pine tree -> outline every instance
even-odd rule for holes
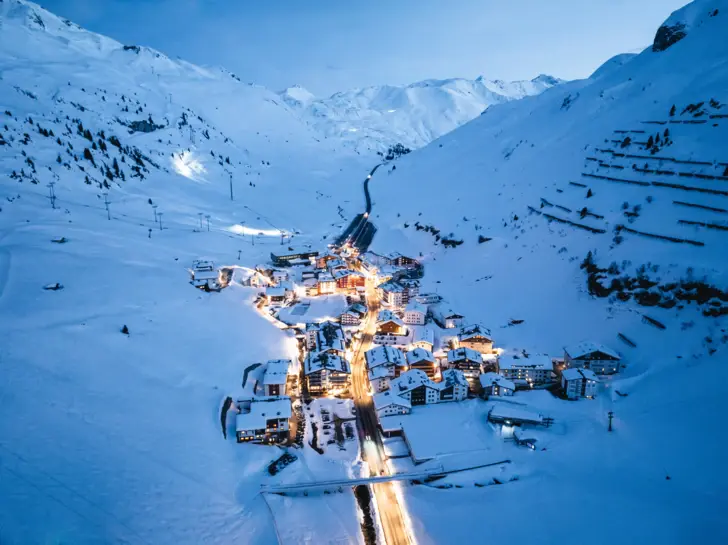
[[[84,158],[92,163],[95,168],[96,164],[93,156],[91,152],[88,148],[85,148],[83,154]]]
[[[654,140],[652,135],[650,135],[646,144],[646,148],[652,148],[654,145]]]
[[[591,188],[589,188],[587,194],[586,193],[586,198],[591,198],[593,196],[593,192],[592,192]]]
[[[671,117],[675,115],[676,110],[676,106],[673,104],[670,110],[669,114]]]

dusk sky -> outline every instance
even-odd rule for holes
[[[164,0],[44,0],[42,6],[93,31],[105,34],[126,44],[147,45],[198,64],[226,66],[244,81],[259,83],[276,90],[298,83],[318,95],[369,85],[408,83],[428,78],[475,77],[482,75],[491,79],[530,79],[542,72],[566,79],[585,77],[611,56],[623,52],[640,50],[650,43],[658,26],[674,10],[685,4],[684,0],[524,0],[517,1],[461,0],[452,3],[439,0],[298,1]]]

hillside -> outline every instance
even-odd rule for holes
[[[500,506],[483,515],[484,540],[496,542],[636,543],[642,538],[663,543],[683,543],[688,530],[696,540],[726,540],[725,527],[715,506],[725,503],[728,473],[718,459],[723,441],[711,432],[722,425],[718,400],[725,395],[728,292],[726,243],[728,235],[728,67],[728,4],[721,0],[699,0],[674,14],[657,34],[656,45],[635,56],[617,56],[586,80],[566,83],[534,97],[491,107],[479,118],[398,161],[396,170],[373,182],[373,220],[379,228],[373,250],[384,251],[408,249],[425,260],[428,288],[447,296],[454,309],[491,327],[497,344],[505,349],[562,356],[566,344],[589,339],[617,348],[626,361],[624,373],[606,383],[606,392],[588,413],[567,420],[569,448],[503,491],[423,492],[413,489],[409,502],[418,536],[425,544],[467,538],[466,530],[453,536],[452,529],[467,526],[464,506],[482,502]],[[531,514],[538,530],[501,525],[500,513],[518,509]],[[563,518],[566,511],[574,522],[568,537],[545,523]],[[438,532],[426,523],[434,515],[429,503],[438,504],[437,516],[449,520]],[[616,434],[605,434],[607,410],[613,410],[618,421]],[[589,527],[596,521],[607,521],[596,532]]]
[[[319,138],[273,92],[242,83],[230,73],[197,67],[143,47],[122,44],[84,30],[28,2],[7,0],[0,2],[0,358],[2,363],[0,435],[0,542],[7,543],[275,543],[272,513],[258,492],[267,464],[280,455],[276,449],[241,449],[220,431],[220,406],[225,396],[239,393],[244,367],[255,361],[292,356],[291,340],[257,313],[252,303],[257,291],[237,286],[209,295],[190,286],[188,269],[195,258],[207,257],[220,266],[250,266],[267,261],[281,243],[324,244],[362,204],[361,182],[372,163]],[[302,506],[285,514],[287,529],[317,543],[359,535],[354,496],[339,495]],[[352,464],[301,460],[297,467],[270,481],[299,480],[319,473],[348,475]],[[312,524],[321,515],[329,524]]]
[[[383,152],[393,145],[399,143],[411,149],[419,148],[436,138],[475,118],[490,106],[534,95],[561,83],[558,78],[541,75],[532,80],[508,82],[480,77],[474,80],[458,78],[443,80],[427,80],[404,86],[376,86],[336,93],[330,97],[318,99],[301,87],[292,87],[280,93],[283,100],[318,131],[330,139],[343,142],[362,153],[374,151]]]

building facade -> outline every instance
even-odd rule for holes
[[[564,352],[564,360],[566,367],[590,369],[595,373],[601,375],[616,374],[619,370],[621,361],[621,357],[616,351],[602,344],[591,342],[583,342],[578,344],[565,347]]]
[[[545,355],[532,355],[528,356],[518,355],[505,355],[498,358],[498,365],[499,373],[504,377],[516,383],[524,383],[533,385],[546,383],[551,381],[552,377],[553,365],[551,358]]]
[[[291,416],[291,399],[286,396],[276,396],[272,397],[264,397],[242,400],[238,400],[239,413],[236,417],[236,434],[237,442],[272,443],[281,442],[287,440],[289,429],[289,420]]]
[[[591,369],[577,368],[570,368],[563,370],[561,378],[561,383],[562,389],[568,399],[572,399],[587,398],[592,400],[596,395],[599,380],[596,374]]]

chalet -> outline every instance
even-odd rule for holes
[[[360,254],[357,259],[359,267],[367,276],[375,276],[380,266],[380,261],[378,255],[371,252],[365,252],[364,254]]]
[[[327,352],[320,352],[318,353],[309,353],[304,363],[304,374],[307,382],[309,393],[314,394],[323,394],[333,391],[341,391],[346,389],[350,386],[351,373],[351,369],[348,361],[339,355]]]
[[[360,303],[355,303],[348,307],[340,316],[340,323],[343,325],[359,325],[364,317],[366,316],[367,311],[367,307]]]
[[[348,269],[340,269],[333,271],[332,275],[336,283],[336,287],[341,291],[352,291],[365,288],[366,282],[366,278],[362,273]]]
[[[318,289],[319,295],[334,294],[336,291],[336,281],[331,274],[327,273],[323,273],[318,276]]]
[[[435,376],[437,367],[434,356],[431,351],[421,348],[416,348],[406,353],[406,361],[409,369],[417,369],[423,371],[429,378],[433,378]]]
[[[530,385],[547,383],[551,380],[553,365],[551,358],[545,355],[531,355],[527,356],[526,355],[505,355],[498,358],[498,365],[499,373],[504,377],[516,383],[526,383]]]
[[[220,275],[217,270],[193,270],[192,275],[191,284],[195,287],[207,291],[220,291],[221,288]]]
[[[271,253],[271,260],[274,266],[279,267],[285,267],[302,262],[307,262],[309,263],[319,255],[319,251],[305,250],[307,249],[297,250],[289,247],[288,251],[282,252]]]
[[[440,383],[432,381],[423,371],[416,369],[407,371],[398,377],[390,381],[390,392],[408,401],[412,406],[462,400],[467,397],[468,383],[461,371],[455,370],[449,370],[443,373],[443,379]]]
[[[316,268],[321,269],[328,269],[328,263],[335,260],[340,259],[336,254],[329,252],[326,253],[317,257],[316,256],[315,264]]]
[[[265,292],[267,303],[270,305],[284,305],[289,301],[291,296],[291,292],[284,287],[280,286],[268,286]]]
[[[284,270],[275,270],[272,272],[271,279],[275,285],[281,285],[282,282],[289,280],[289,273]]]
[[[395,378],[399,375],[398,368],[394,365],[380,365],[367,371],[367,374],[370,386],[370,390],[374,393],[381,392],[389,389],[391,380]]]
[[[317,324],[309,324],[306,331],[307,343],[311,352],[316,353],[324,352],[342,356],[345,354],[346,346],[345,336],[342,328],[340,324],[332,321],[327,321]]]
[[[286,396],[271,396],[269,397],[259,397],[248,400],[239,400],[238,405],[240,413],[236,415],[236,432],[237,442],[271,443],[283,441],[287,439],[289,428],[289,420],[291,416],[291,399]]]
[[[463,347],[470,348],[482,354],[488,354],[492,352],[493,342],[490,330],[478,324],[473,325],[462,326],[458,334],[458,346]]]
[[[274,396],[285,395],[288,375],[288,370],[292,360],[280,359],[282,360],[268,360],[262,380],[264,395],[269,396]]]
[[[420,264],[416,259],[409,257],[405,256],[398,252],[393,252],[385,256],[389,264],[398,267],[410,268],[411,267],[416,267]]]
[[[365,354],[365,358],[367,369],[370,370],[383,366],[391,369],[392,375],[397,377],[404,370],[406,370],[406,358],[404,354],[400,349],[389,346],[379,346],[368,350]]]
[[[447,369],[442,372],[440,384],[440,402],[449,401],[461,401],[467,398],[469,388],[469,384],[463,372],[456,369]]]
[[[395,310],[402,310],[419,292],[419,281],[411,279],[402,279],[398,281],[389,280],[377,286],[377,292],[382,304]]]
[[[395,394],[388,390],[376,394],[372,397],[375,409],[379,418],[386,416],[409,414],[411,411],[412,405],[409,400]]]
[[[390,280],[377,286],[377,296],[381,299],[382,305],[395,309],[400,309],[404,307],[404,292],[405,290],[403,286],[395,281]]]
[[[303,280],[303,285],[304,291],[306,296],[315,296],[319,295],[319,289],[318,280],[315,278],[307,278]]]
[[[405,324],[412,325],[423,325],[426,323],[427,311],[427,306],[412,299],[405,308],[403,320]]]
[[[431,312],[433,320],[443,329],[449,329],[458,328],[463,325],[464,316],[455,312],[443,302],[432,305]]]
[[[591,369],[594,373],[604,375],[618,373],[621,359],[619,354],[612,349],[600,344],[592,342],[583,342],[578,344],[564,347],[564,359],[566,367],[573,368]]]
[[[442,297],[435,293],[423,293],[425,294],[420,294],[415,297],[415,300],[419,303],[426,305],[431,305],[439,303],[442,301]]]
[[[348,266],[345,261],[339,258],[332,260],[327,263],[327,270],[333,275],[334,272],[340,270],[347,270]]]
[[[254,271],[247,279],[246,285],[253,287],[258,287],[267,286],[269,283],[269,279],[257,271]]]
[[[214,263],[213,261],[202,259],[196,259],[198,260],[193,260],[192,265],[192,269],[196,271],[211,271],[215,270]]]
[[[440,389],[437,383],[428,378],[424,372],[419,370],[411,370],[404,373],[397,378],[390,381],[390,392],[408,401],[412,406],[439,403],[440,399]]]
[[[411,347],[416,348],[422,348],[432,352],[434,346],[434,332],[432,328],[428,326],[413,326],[412,330]]]
[[[463,372],[467,378],[476,378],[481,374],[483,362],[482,357],[480,353],[470,348],[459,348],[451,350],[447,353],[447,367],[451,369],[457,369]]]
[[[573,399],[586,398],[591,399],[595,397],[599,380],[594,371],[586,368],[568,368],[563,371],[561,377],[561,387],[568,399]]]
[[[498,373],[488,372],[480,375],[481,395],[486,399],[491,396],[497,396],[501,397],[506,396],[512,396],[515,391],[515,384]]]
[[[384,309],[378,313],[376,327],[378,332],[399,335],[406,334],[407,329],[403,321],[395,314],[392,311]]]

